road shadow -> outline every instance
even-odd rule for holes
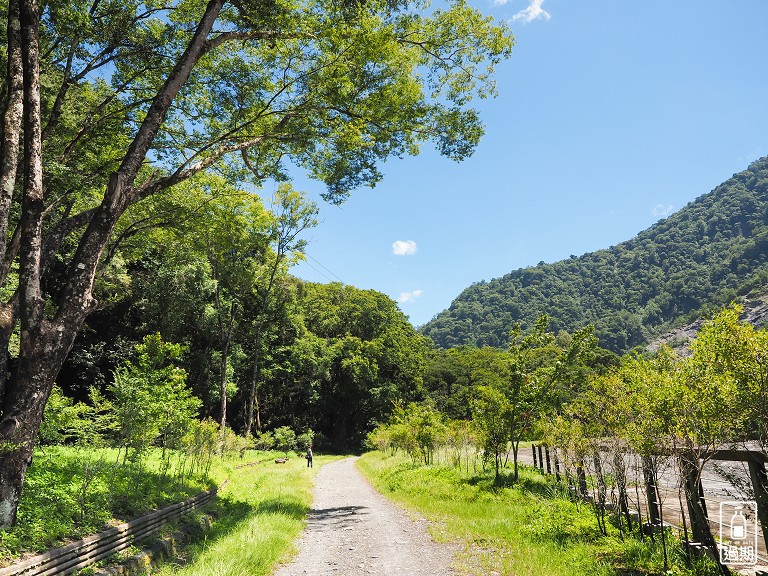
[[[368,507],[362,506],[345,506],[320,509],[310,509],[308,516],[308,524],[311,526],[335,528],[339,528],[350,527],[362,520],[363,516],[369,513]]]

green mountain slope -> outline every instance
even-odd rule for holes
[[[690,319],[714,307],[726,305],[737,296],[768,281],[768,161],[768,156],[757,161],[710,192],[628,241],[607,249],[557,262],[513,271],[503,277],[474,284],[463,291],[450,306],[423,327],[421,331],[442,348],[465,344],[501,346],[505,344],[511,325],[517,320],[527,329],[540,314],[547,313],[552,319],[552,330],[571,330],[593,323],[602,345],[617,352],[622,352],[647,341],[669,327]]]

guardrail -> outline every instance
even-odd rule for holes
[[[126,523],[115,526],[71,544],[44,553],[0,569],[0,576],[64,576],[111,556],[128,547],[135,541],[150,535],[167,523],[180,517],[187,513],[204,507],[216,496],[217,487],[185,500]]]

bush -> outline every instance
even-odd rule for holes
[[[47,445],[60,444],[71,438],[80,436],[81,432],[88,427],[89,421],[87,417],[91,411],[90,407],[82,403],[75,404],[72,399],[64,395],[60,387],[55,384],[46,404],[43,419],[39,431],[40,445]]]
[[[278,428],[273,431],[274,443],[274,447],[276,450],[284,452],[287,456],[290,451],[296,449],[296,436],[294,431],[288,426],[284,426]]]
[[[254,442],[255,448],[258,450],[268,451],[273,449],[275,445],[275,440],[273,435],[270,431],[259,433]]]
[[[296,444],[297,448],[305,450],[313,446],[315,434],[313,430],[309,429],[307,431],[299,435],[296,439]]]

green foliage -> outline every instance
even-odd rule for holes
[[[291,451],[296,449],[296,434],[289,426],[284,426],[277,428],[273,431],[274,445],[276,450],[283,452],[287,455]]]
[[[433,461],[434,452],[444,441],[446,430],[443,416],[429,403],[412,403],[404,408],[399,408],[392,417],[390,422],[392,443],[402,448],[415,460],[428,464]]]
[[[45,236],[31,241],[44,247],[43,295],[48,316],[78,320],[60,327],[74,336],[82,321],[81,312],[58,314],[76,301],[91,302],[90,282],[73,282],[72,274],[96,275],[95,294],[102,305],[69,362],[69,382],[60,382],[66,392],[83,398],[84,382],[72,383],[79,359],[101,375],[96,388],[115,397],[118,433],[132,459],[158,438],[169,447],[184,435],[171,414],[160,417],[146,395],[147,379],[138,366],[117,366],[116,355],[96,354],[105,343],[115,354],[118,341],[134,343],[150,331],[190,347],[184,362],[191,389],[212,417],[218,393],[222,435],[229,402],[244,403],[252,384],[264,387],[271,427],[283,423],[301,430],[311,425],[344,446],[358,446],[366,432],[390,413],[392,401],[402,399],[419,383],[425,347],[390,300],[381,306],[384,318],[372,313],[376,336],[367,335],[363,312],[358,325],[312,343],[308,303],[295,306],[288,286],[271,309],[252,314],[264,300],[263,272],[279,261],[278,283],[288,285],[287,265],[300,256],[302,242],[284,230],[314,226],[316,210],[287,184],[289,163],[327,185],[326,200],[339,203],[358,186],[373,186],[383,178],[378,166],[392,156],[415,155],[429,141],[444,155],[458,161],[472,153],[484,130],[471,100],[495,95],[494,67],[509,56],[514,42],[509,29],[460,0],[429,10],[423,2],[375,2],[343,7],[324,1],[223,3],[201,52],[186,49],[196,31],[205,32],[200,20],[203,6],[192,2],[170,3],[51,4],[41,11],[41,124],[45,127],[42,163],[46,185]],[[301,362],[317,369],[298,379],[301,408],[295,422],[286,406],[294,399],[281,393]],[[241,190],[244,182],[256,187],[278,181],[274,214],[268,214],[257,195]],[[255,326],[238,326],[247,309],[266,341],[243,334]],[[17,293],[15,271],[0,288],[9,297]],[[272,356],[264,373],[271,381],[259,379],[259,354]],[[172,70],[184,70],[172,91],[163,91]],[[102,205],[101,229],[84,226]],[[65,297],[64,286],[78,286],[79,298]],[[310,344],[298,352],[290,346],[306,337]],[[9,229],[23,229],[10,211]]]
[[[621,365],[610,371],[592,378],[580,395],[565,410],[572,426],[577,424],[581,431],[572,435],[595,438],[610,436],[621,437],[636,451],[643,455],[686,448],[706,449],[737,441],[746,434],[745,425],[753,415],[759,417],[750,407],[751,391],[743,369],[747,368],[751,345],[761,339],[765,331],[738,322],[737,309],[725,309],[706,322],[690,347],[690,356],[680,356],[670,348],[662,347],[653,358],[633,354],[625,357]],[[738,339],[737,334],[745,335],[754,334],[756,338]],[[564,445],[564,439],[553,439],[553,445]]]
[[[425,392],[439,411],[453,419],[471,419],[471,400],[474,394],[475,384],[473,377],[474,356],[479,353],[476,348],[464,347],[459,347],[446,350],[433,349],[429,351],[425,373],[423,379]]]
[[[422,332],[443,348],[465,345],[502,347],[508,343],[508,328],[518,321],[527,332],[542,314],[551,315],[552,329],[572,332],[592,323],[601,345],[616,352],[623,352],[644,343],[670,326],[694,319],[764,283],[768,269],[768,187],[768,158],[763,158],[679,211],[629,240],[611,248],[554,263],[518,270],[488,282],[477,283],[464,290],[447,309],[422,328]]]
[[[42,445],[60,444],[73,437],[79,438],[91,422],[83,416],[91,411],[90,407],[82,403],[76,403],[70,398],[64,395],[59,386],[54,386],[47,402],[39,432],[39,440]]]
[[[143,343],[136,346],[137,358],[135,362],[127,362],[116,370],[114,381],[108,388],[112,398],[112,412],[120,444],[125,451],[126,458],[139,459],[145,450],[158,441],[163,448],[177,448],[197,414],[200,404],[185,385],[186,372],[173,364],[184,352],[180,345],[164,342],[158,334],[146,336]]]
[[[255,448],[259,450],[271,450],[275,445],[275,440],[273,435],[271,431],[266,431],[258,434],[255,440]]]
[[[500,479],[500,471],[504,458],[508,451],[509,435],[509,429],[512,409],[506,396],[495,386],[479,386],[478,395],[473,404],[473,422],[478,433],[479,447],[483,449],[487,459],[493,459],[495,470],[495,478],[498,483]]]
[[[711,380],[703,386],[716,386],[729,396],[716,395],[711,401],[723,401],[724,412],[730,411],[733,415],[733,425],[744,424],[744,435],[758,440],[765,451],[768,446],[768,366],[765,361],[768,356],[768,330],[756,328],[750,324],[738,320],[742,307],[734,306],[720,312],[704,323],[700,332],[692,347],[694,355],[699,359],[695,376]],[[715,422],[726,425],[721,419],[713,418]]]
[[[314,431],[312,429],[308,429],[308,430],[300,434],[296,438],[296,445],[297,449],[301,450],[305,450],[313,446],[315,435]]]
[[[90,446],[50,446],[37,453],[27,472],[20,506],[17,526],[0,532],[0,563],[28,551],[42,551],[57,544],[61,545],[63,539],[80,538],[96,532],[112,519],[124,521],[148,512],[157,507],[183,500],[208,488],[210,484],[203,476],[186,476],[184,482],[168,482],[163,470],[164,465],[160,450],[154,450],[148,455],[141,492],[136,492],[130,471],[116,461],[117,450]]]
[[[200,474],[206,476],[208,475],[213,461],[214,456],[217,452],[222,453],[219,449],[221,438],[218,424],[209,418],[201,421],[192,420],[186,434],[182,439],[182,448],[184,455],[192,458],[188,466],[188,475]],[[181,472],[183,478],[185,463],[183,462]]]
[[[300,283],[297,305],[303,318],[304,335],[293,342],[292,354],[283,365],[273,372],[275,394],[293,397],[291,405],[279,404],[272,410],[278,414],[300,410],[302,401],[317,415],[314,421],[294,424],[294,428],[301,429],[307,426],[326,435],[337,448],[359,447],[376,423],[386,421],[395,405],[406,403],[417,395],[421,385],[428,347],[428,341],[417,333],[391,298],[372,290],[363,290],[334,283],[326,285]],[[298,388],[295,393],[285,388],[286,379]]]
[[[714,550],[715,542],[699,499],[699,482],[702,465],[712,451],[752,438],[764,423],[763,406],[756,410],[749,404],[756,399],[752,392],[760,387],[760,371],[753,370],[762,363],[764,332],[738,321],[738,308],[723,310],[704,322],[687,355],[680,355],[664,346],[651,358],[633,354],[625,357],[621,365],[608,372],[596,376],[560,414],[541,427],[548,445],[557,447],[561,462],[572,478],[577,468],[592,468],[598,487],[598,498],[604,502],[607,488],[599,460],[610,452],[616,484],[620,490],[626,490],[627,454],[639,454],[645,474],[657,475],[661,465],[675,465],[679,474],[681,495],[685,495],[688,505],[688,521],[698,539]],[[599,521],[604,517],[601,506],[593,506]],[[667,542],[662,537],[665,559]]]

